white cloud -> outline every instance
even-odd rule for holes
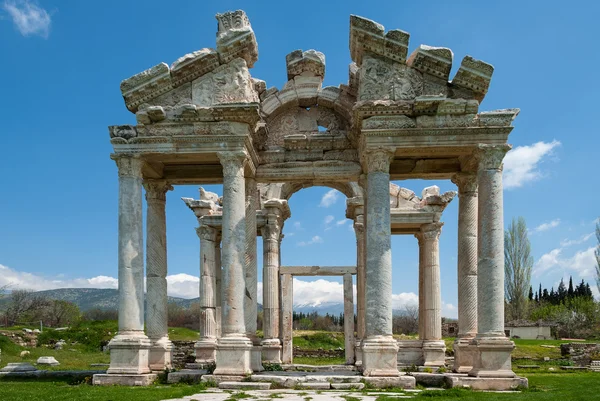
[[[322,279],[309,282],[293,278],[293,300],[295,306],[319,306],[328,303],[343,303],[343,284]]]
[[[302,229],[301,222],[297,221],[293,222],[293,227],[298,230],[301,230]]]
[[[405,292],[398,294],[392,294],[392,309],[402,309],[406,306],[418,306],[418,295],[413,292]]]
[[[550,155],[554,149],[562,143],[554,139],[551,143],[539,142],[529,146],[520,146],[509,151],[504,159],[504,187],[508,189],[521,187],[525,184],[540,178],[544,175],[539,170],[539,165],[544,157]]]
[[[551,221],[543,223],[533,229],[534,232],[541,232],[549,230],[556,227],[560,225],[560,219],[555,219]]]
[[[6,0],[3,4],[3,8],[11,17],[15,25],[21,34],[24,36],[38,35],[44,38],[47,38],[49,34],[51,22],[51,18],[48,12],[37,4],[36,2],[27,0]]]
[[[83,278],[65,279],[61,277],[48,278],[40,275],[19,271],[0,264],[0,287],[8,286],[8,290],[23,289],[38,291],[65,288],[103,288],[118,289],[118,279],[113,277],[101,275],[90,278]],[[188,298],[195,298],[199,296],[199,277],[181,273],[167,276],[167,291],[169,295],[177,297]]]
[[[596,234],[593,232],[588,234],[584,235],[577,239],[572,240],[568,239],[564,239],[560,242],[560,246],[564,248],[564,247],[568,247],[574,245],[578,245],[582,244],[586,242]]]
[[[458,310],[456,306],[450,303],[448,303],[442,302],[442,315],[443,317],[452,318],[457,318],[458,316]]]
[[[297,246],[306,246],[315,244],[319,243],[323,243],[323,239],[320,236],[316,235],[317,236],[313,236],[309,241],[302,241],[297,243]]]
[[[337,226],[341,226],[346,224],[349,220],[347,219],[341,219],[343,220],[338,220],[336,223]]]
[[[586,249],[577,251],[572,257],[562,257],[562,248],[557,248],[543,255],[534,265],[533,273],[535,276],[539,276],[543,273],[554,269],[563,271],[568,270],[578,273],[579,277],[584,278],[593,279],[595,274],[595,267],[596,261],[594,253],[596,247],[590,247]]]
[[[339,197],[340,193],[340,192],[334,189],[330,190],[324,194],[319,205],[319,207],[324,207],[326,208],[336,203]]]
[[[324,219],[324,223],[327,225],[331,223],[334,219],[334,216],[330,215],[327,215]]]

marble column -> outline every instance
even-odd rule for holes
[[[397,359],[398,345],[392,334],[392,271],[389,184],[390,179],[389,170],[390,164],[393,158],[393,152],[389,150],[378,149],[365,152],[365,161],[367,173],[366,225],[366,251],[367,255],[366,270],[366,314],[365,338],[362,343],[363,359],[362,368],[364,376],[398,376]]]
[[[505,337],[504,328],[504,240],[502,162],[505,154],[510,149],[509,145],[498,146],[486,145],[480,145],[476,151],[476,155],[479,162],[478,173],[478,264],[477,274],[478,288],[477,294],[478,312],[477,322],[478,328],[474,343],[477,347],[477,354],[474,366],[468,375],[479,377],[515,377],[511,364],[511,353],[514,348],[514,343]]]
[[[223,181],[222,254],[222,337],[218,338],[217,346],[215,375],[244,375],[252,373],[251,364],[251,357],[252,343],[246,335],[244,312],[245,272],[246,223],[245,218],[245,190],[244,165],[247,154],[242,151],[235,152],[221,152],[217,154],[223,167]]]
[[[420,233],[416,233],[415,237],[418,241],[418,303],[418,337],[421,342],[424,338],[425,301],[424,300],[424,265],[423,258],[424,250],[423,237]]]
[[[283,274],[281,277],[281,294],[282,316],[282,363],[287,364],[293,364],[293,276],[290,274]]]
[[[263,361],[270,363],[281,364],[281,352],[282,348],[279,336],[280,321],[279,278],[280,254],[280,239],[283,223],[284,213],[288,203],[284,200],[272,199],[265,202],[266,218],[265,224],[261,229],[261,233],[263,241],[263,326],[264,338],[262,342],[263,352]]]
[[[246,201],[245,205],[246,227],[245,268],[246,289],[244,300],[244,309],[246,330],[246,334],[253,344],[251,359],[252,370],[255,372],[263,371],[261,350],[261,340],[256,336],[257,328],[257,316],[258,312],[257,291],[257,282],[258,278],[257,263],[257,230],[256,213],[258,208],[258,196],[255,178],[247,177],[245,181],[245,189]]]
[[[118,249],[118,277],[119,293],[118,334],[109,342],[110,356],[110,365],[106,374],[137,375],[150,373],[149,362],[149,351],[152,343],[144,333],[144,276],[142,202],[142,160],[134,156],[116,156],[115,160],[118,166],[119,182]]]
[[[477,192],[477,175],[473,173],[458,173],[451,179],[458,187],[459,204],[458,219],[458,258],[457,262],[458,268],[457,276],[458,280],[458,323],[459,331],[453,346],[455,356],[453,370],[458,373],[468,373],[473,367],[476,348],[472,343],[477,331]]]
[[[217,268],[216,245],[218,229],[202,224],[196,230],[200,240],[200,280],[199,284],[200,322],[200,333],[199,340],[195,343],[196,363],[203,364],[208,364],[215,363],[216,359],[217,337],[217,300],[218,294],[216,280],[217,282],[216,272]]]
[[[216,292],[216,312],[217,338],[221,337],[222,333],[221,327],[222,317],[222,298],[220,295],[222,292],[222,288],[221,284],[222,274],[221,251],[221,230],[219,230],[217,236],[215,243],[215,262]]]
[[[163,371],[172,367],[172,358],[173,346],[168,336],[167,295],[167,251],[166,228],[166,214],[165,210],[166,193],[174,188],[163,180],[146,180],[143,185],[146,191],[147,211],[146,217],[147,221],[146,226],[146,287],[147,297],[146,326],[147,334],[152,343],[149,355],[149,368],[154,371]]]
[[[420,312],[419,321],[423,323],[420,326],[422,332],[423,356],[423,366],[443,366],[445,363],[445,344],[442,339],[441,320],[441,292],[440,275],[439,252],[439,238],[443,223],[422,224],[420,232],[415,236],[419,237],[420,253],[420,277],[422,280],[420,287],[423,295],[420,299],[422,306],[420,304]]]
[[[366,275],[365,266],[366,262],[365,241],[364,215],[360,214],[355,217],[354,227],[357,244],[357,273],[356,277],[357,287],[357,316],[355,350],[355,361],[357,365],[362,365],[362,349],[361,344],[362,340],[365,336],[365,308],[366,304],[365,299],[365,291]]]
[[[345,354],[346,364],[351,365],[355,363],[355,339],[354,335],[355,333],[354,314],[353,285],[352,274],[344,274],[343,278],[344,300],[344,327],[345,349]]]

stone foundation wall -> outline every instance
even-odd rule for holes
[[[594,343],[568,343],[564,344],[561,344],[561,356],[570,358],[574,362],[580,366],[585,366],[589,365],[592,359],[592,356],[597,356],[600,352],[600,344]]]
[[[297,347],[293,347],[293,353],[294,357],[298,357],[321,358],[345,358],[345,353],[344,349],[338,348],[340,349],[330,350],[318,349],[316,350],[304,349]]]
[[[185,363],[191,363],[195,362],[195,351],[194,347],[195,341],[172,341],[174,346],[172,363],[174,368],[180,369],[185,368]]]

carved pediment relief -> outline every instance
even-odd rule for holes
[[[423,81],[422,74],[416,70],[399,63],[370,56],[365,56],[360,71],[358,100],[362,101],[369,100],[390,100],[394,101],[405,100],[412,100],[421,95],[423,91]]]
[[[304,138],[307,140],[319,138],[336,137],[346,137],[347,129],[346,122],[337,114],[333,110],[323,107],[314,106],[316,107],[306,108],[299,107],[290,109],[274,118],[268,125],[268,133],[265,144],[265,149],[286,148],[286,138]]]
[[[236,103],[245,103],[258,102],[258,96],[256,92],[244,59],[238,58],[227,64],[223,65],[193,81],[191,91],[192,99],[192,103],[201,107],[208,107],[219,104]]]

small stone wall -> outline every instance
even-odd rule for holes
[[[580,366],[586,366],[590,364],[593,355],[600,354],[600,344],[594,343],[568,343],[564,344],[561,344],[561,356],[570,358],[574,362]]]
[[[345,358],[345,353],[344,349],[340,348],[334,350],[330,350],[318,349],[317,350],[303,349],[299,347],[293,347],[293,356],[296,357],[322,358]]]
[[[185,363],[191,363],[195,362],[195,351],[194,347],[195,341],[172,341],[174,346],[172,363],[174,368],[180,369],[185,368]]]

